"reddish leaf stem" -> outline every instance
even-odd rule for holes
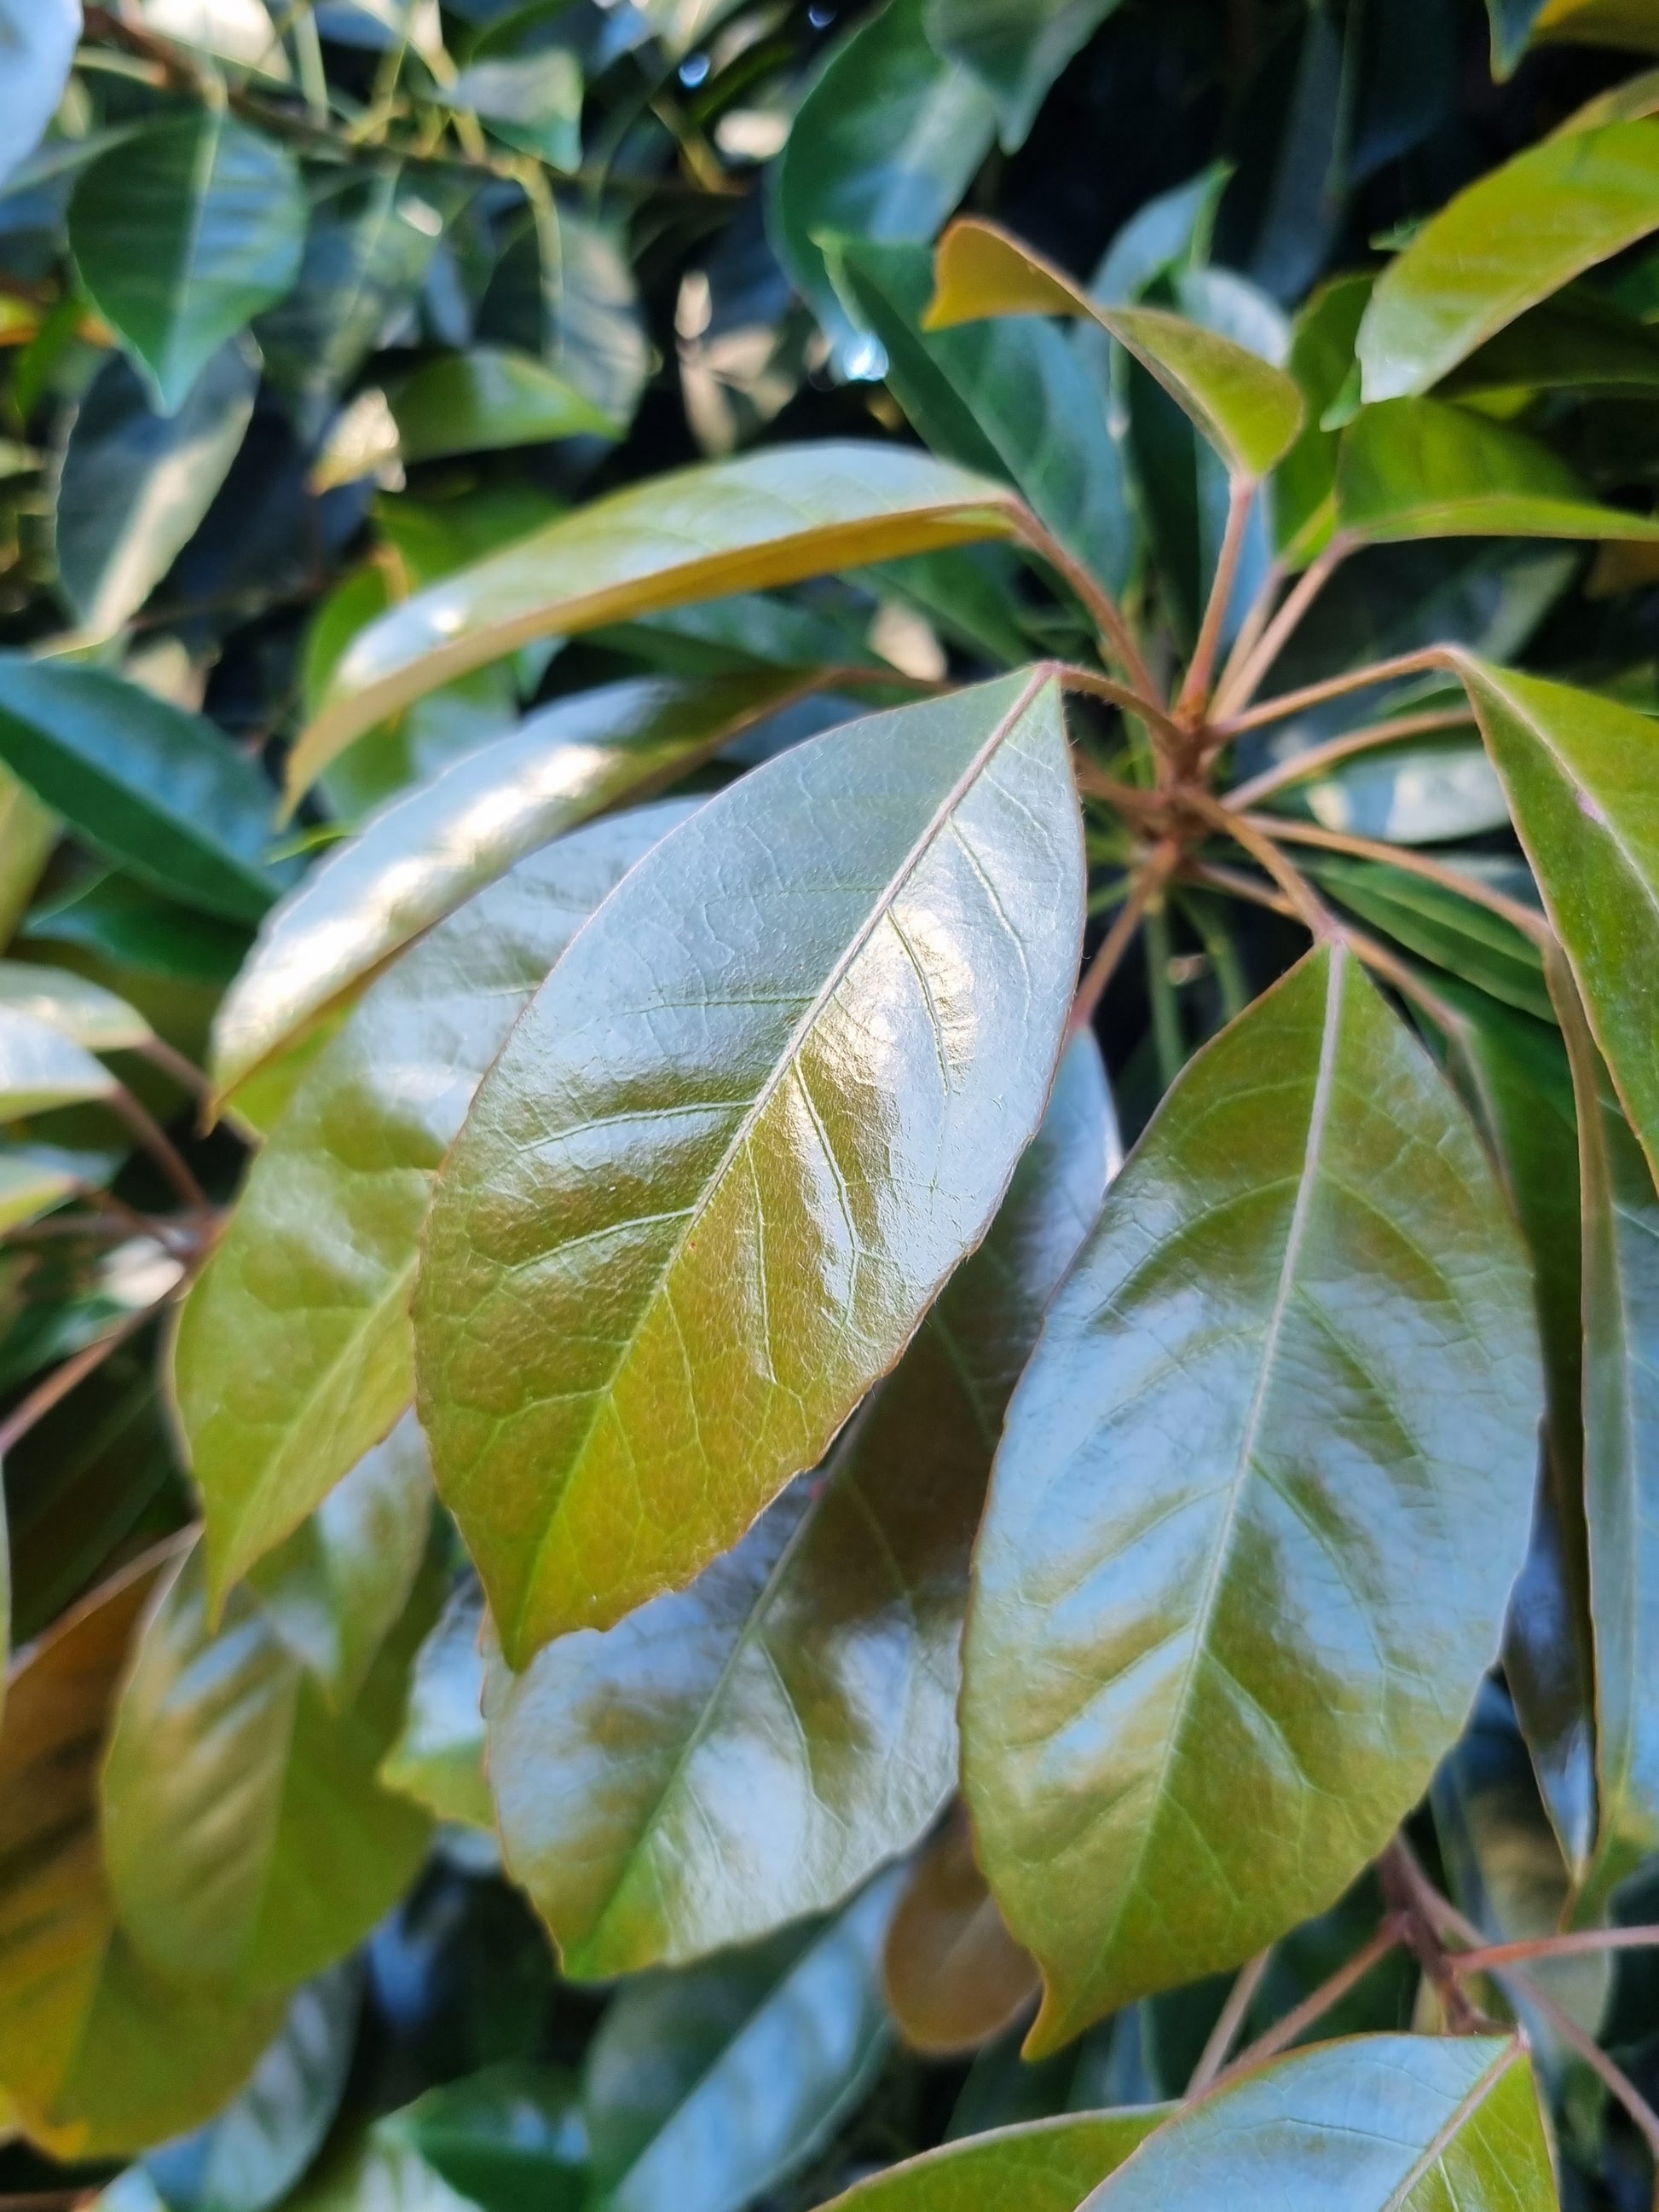
[[[1283,648],[1334,571],[1354,549],[1354,540],[1335,536],[1303,574],[1235,674],[1225,679],[1215,702],[1218,717],[1223,717],[1247,706]]]
[[[1214,2087],[1229,2081],[1282,2052],[1346,1996],[1382,1960],[1400,1945],[1403,1934],[1393,1917],[1385,1919],[1374,1936],[1354,1955],[1212,2078]]]
[[[1552,944],[1554,937],[1545,917],[1524,904],[1412,848],[1325,829],[1317,825],[1273,817],[1243,815],[1240,818],[1259,830],[1289,842],[1379,862],[1430,882],[1492,912],[1540,947]]]
[[[1018,509],[1018,528],[1026,544],[1065,579],[1105,637],[1133,688],[1146,701],[1162,702],[1162,697],[1116,601],[1039,521],[1027,508]]]
[[[106,1101],[129,1127],[140,1145],[147,1151],[183,1203],[194,1211],[210,1211],[210,1200],[192,1172],[160,1126],[125,1086],[117,1085]]]
[[[1066,1034],[1074,1035],[1088,1026],[1105,990],[1133,938],[1143,914],[1177,866],[1181,855],[1179,844],[1170,839],[1154,848],[1090,964],[1076,993]]]
[[[1194,715],[1209,696],[1222,631],[1232,597],[1252,507],[1258,487],[1253,478],[1235,477],[1231,482],[1227,517],[1212,582],[1193,655],[1175,708],[1178,717]]]
[[[1469,712],[1448,709],[1408,715],[1369,726],[1305,749],[1224,793],[1227,805],[1241,809],[1257,805],[1264,799],[1320,774],[1352,757],[1413,737],[1468,726],[1473,719]]]
[[[1226,2062],[1273,1954],[1270,1945],[1250,1960],[1237,1972],[1224,2003],[1187,2086],[1185,2094],[1188,2099],[1197,2096],[1218,2077]]]
[[[1212,735],[1224,743],[1249,730],[1282,720],[1331,700],[1408,676],[1454,669],[1446,647],[1437,646],[1399,656],[1270,697],[1259,705],[1223,715],[1212,725]]]

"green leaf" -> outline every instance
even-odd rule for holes
[[[0,653],[0,758],[96,850],[158,891],[233,920],[258,921],[293,872],[268,869],[263,863],[274,795],[264,779],[212,725],[103,670]]]
[[[349,1473],[283,1544],[257,1563],[249,1579],[278,1635],[317,1681],[331,1710],[338,1712],[352,1703],[382,1646],[404,1611],[421,1570],[432,1517],[431,1464],[412,1411]]]
[[[183,1991],[149,1972],[118,1928],[100,1860],[96,1819],[98,1773],[107,1710],[125,1663],[137,1621],[179,1553],[176,1540],[135,1560],[32,1645],[12,1672],[0,1750],[0,2080],[29,2139],[60,2160],[116,2157],[203,2122],[237,2088],[281,2020],[281,2000],[236,2002]]]
[[[839,1917],[678,1974],[656,1973],[630,1983],[610,2008],[589,2046],[583,2092],[592,2160],[592,2212],[736,2212],[807,2164],[863,2097],[885,2052],[888,2033],[879,1992],[879,1954],[896,1895],[896,1876],[878,1879]]]
[[[1118,0],[1041,0],[1040,6],[1020,6],[1013,0],[928,0],[925,18],[928,39],[940,54],[965,65],[981,82],[995,104],[1000,142],[1006,153],[1016,151],[1027,139],[1044,96],[1062,70],[1114,9]]]
[[[146,1962],[179,1987],[253,1995],[290,1987],[347,1954],[397,1900],[421,1863],[430,1836],[429,1819],[406,1799],[381,1789],[375,1771],[400,1723],[414,1650],[434,1609],[418,1598],[376,1658],[351,1706],[334,1714],[259,1602],[244,1589],[233,1593],[216,1630],[210,1625],[206,1563],[195,1546],[143,1626],[118,1699],[100,1789],[105,1862],[123,1929]]]
[[[1541,442],[1466,409],[1440,400],[1402,398],[1364,409],[1342,439],[1335,485],[1337,526],[1362,542],[1383,543],[1411,538],[1492,536],[1659,541],[1659,523],[1595,503],[1575,473]]]
[[[1409,742],[1365,751],[1275,796],[1269,804],[1279,811],[1309,815],[1325,828],[1402,845],[1436,843],[1480,836],[1508,825],[1508,805],[1490,761],[1471,732],[1471,741]],[[1290,759],[1299,748],[1291,744],[1279,757]]]
[[[523,2061],[507,2061],[427,2092],[412,2104],[376,2123],[374,2133],[383,2142],[405,2144],[449,2185],[483,2212],[581,2212],[586,2185],[586,2135],[576,2082],[562,2070]]]
[[[515,1677],[495,1657],[486,1695],[492,1775],[506,1861],[557,1937],[568,1975],[593,1979],[695,1958],[837,1903],[875,1869],[918,1840],[951,1790],[957,1765],[955,1700],[969,1553],[1006,1400],[1035,1342],[1044,1307],[1097,1209],[1115,1136],[1097,1049],[1085,1038],[1066,1055],[1049,1110],[981,1249],[955,1273],[903,1358],[852,1421],[820,1474],[781,1498],[744,1540],[684,1590],[670,1592],[605,1632],[560,1638]]]
[[[1586,270],[1659,228],[1659,123],[1638,119],[1546,140],[1476,180],[1430,221],[1379,276],[1361,326],[1357,346],[1365,401],[1374,403],[1425,392],[1508,324]]]
[[[0,766],[0,945],[9,944],[33,896],[58,839],[59,826],[53,816],[3,766]]]
[[[421,593],[369,626],[344,653],[319,714],[289,757],[288,788],[291,800],[362,731],[438,685],[542,636],[571,634],[692,601],[794,580],[840,568],[1012,533],[1012,503],[1004,488],[901,447],[827,442],[770,450],[637,484],[603,498]]]
[[[1659,1161],[1659,1035],[1651,1018],[1644,983],[1659,959],[1659,783],[1652,772],[1659,753],[1659,731],[1651,720],[1595,693],[1504,670],[1456,652],[1452,659],[1465,683],[1553,925],[1569,957],[1593,1031],[1627,1114],[1651,1164]]]
[[[252,1170],[232,1223],[185,1304],[174,1352],[174,1389],[206,1514],[208,1553],[216,1595],[290,1533],[407,1410],[414,1388],[408,1297],[433,1179],[477,1086],[529,995],[595,905],[684,809],[669,803],[587,827],[517,866],[467,902],[380,980],[306,1074]]]
[[[583,97],[582,70],[576,55],[567,48],[556,47],[520,56],[477,62],[459,73],[452,86],[436,88],[435,97],[443,106],[478,115],[491,126],[492,135],[562,172],[574,172],[581,164],[580,121]]]
[[[1505,920],[1439,884],[1383,863],[1315,853],[1304,856],[1305,871],[1360,919],[1382,930],[1411,951],[1514,1007],[1548,1022],[1554,1017],[1537,946]]]
[[[479,1642],[483,1622],[482,1592],[471,1578],[452,1592],[442,1613],[418,1652],[404,1728],[380,1767],[382,1783],[423,1804],[441,1819],[495,1832],[495,1807],[484,1771],[485,1732],[482,1707],[486,1671]]]
[[[893,1363],[949,1273],[982,1236],[1041,1115],[1077,970],[1083,888],[1079,829],[1057,687],[1037,671],[872,717],[794,747],[725,791],[665,841],[572,945],[490,1072],[435,1191],[416,1300],[421,1407],[440,1488],[478,1565],[510,1665],[571,1629],[608,1626],[725,1552],[794,1474],[815,1463],[868,1387]],[[870,1116],[871,1085],[906,1107],[902,1121]]]
[[[1449,2204],[1464,2212],[1554,2212],[1556,2194],[1541,2114],[1526,2053],[1513,2039],[1384,2035],[1335,2042],[1291,2055],[1182,2110],[1086,2200],[1089,2212],[1188,2212],[1224,2202],[1236,2212],[1317,2203],[1350,2212],[1434,2212]]]
[[[210,358],[254,316],[289,290],[301,268],[307,210],[298,172],[283,148],[223,112],[205,106],[150,124],[88,165],[78,177],[69,211],[70,242],[82,285],[98,311],[116,331],[167,415],[179,410]]]
[[[67,969],[32,963],[0,960],[0,1010],[23,1013],[52,1025],[92,1053],[143,1048],[154,1035],[149,1023],[124,1000],[99,984]]]
[[[1024,2013],[1036,1998],[1041,1979],[1035,1961],[1012,1939],[973,1856],[970,1834],[959,1808],[917,1860],[889,1930],[884,1960],[884,1992],[899,2032],[908,2046],[931,2057],[971,2053]],[[1084,2180],[1085,2190],[1100,2176]]]
[[[1490,339],[1441,381],[1442,397],[1463,398],[1553,391],[1605,396],[1650,393],[1659,388],[1659,339],[1642,323],[1586,288],[1575,288],[1532,309]]]
[[[915,428],[935,452],[979,471],[1006,476],[1054,535],[1111,590],[1127,583],[1133,550],[1133,527],[1123,467],[1095,380],[1063,336],[1043,321],[1002,321],[929,335],[921,326],[931,289],[932,257],[924,246],[836,240],[825,244],[831,276],[858,322],[877,337],[887,354],[887,383]]]
[[[70,1196],[76,1188],[76,1178],[68,1171],[15,1154],[0,1155],[0,1235],[27,1224]]]
[[[472,2202],[456,2190],[394,2129],[377,2125],[337,2143],[287,2202],[294,2212],[362,2212],[369,2205],[378,2212],[478,2212]]]
[[[965,1655],[963,1772],[982,1863],[1012,1931],[1044,1966],[1046,2000],[1028,2047],[1040,2054],[1131,1998],[1235,1965],[1338,1895],[1387,1840],[1457,1733],[1497,1640],[1527,1540],[1541,1389],[1527,1263],[1510,1217],[1465,1113],[1345,950],[1313,952],[1188,1065],[1110,1194],[1012,1405],[979,1546]]]
[[[17,1006],[0,1004],[0,1118],[18,1119],[45,1112],[58,1107],[108,1097],[117,1089],[114,1079],[99,1060],[57,1025]]]
[[[1150,2106],[1133,2110],[1073,2114],[1002,2128],[923,2153],[870,2176],[831,2201],[836,2212],[1071,2212],[1093,2188],[1127,2158],[1166,2118],[1167,2107]]]
[[[113,633],[143,605],[204,518],[240,447],[252,412],[259,372],[250,349],[233,343],[211,357],[173,416],[153,413],[138,377],[121,356],[112,356],[75,412],[58,473],[54,510],[54,532],[60,585],[82,629],[100,638]]]
[[[33,908],[18,933],[23,939],[56,947],[74,946],[97,964],[142,981],[153,979],[163,988],[205,988],[216,999],[235,974],[248,949],[251,933],[246,926],[223,921],[159,896],[119,872],[106,871],[80,881],[61,896],[43,901]]]
[[[1274,548],[1293,562],[1310,560],[1328,542],[1334,520],[1334,498],[1340,434],[1322,419],[1334,404],[1353,372],[1355,340],[1372,285],[1369,276],[1336,278],[1316,291],[1296,316],[1287,367],[1303,395],[1305,411],[1301,432],[1274,471],[1271,508]]]
[[[830,283],[821,240],[828,236],[884,241],[930,240],[957,204],[991,147],[996,129],[996,108],[981,78],[960,60],[936,51],[927,29],[929,0],[889,0],[878,12],[860,21],[832,47],[802,102],[769,181],[768,228],[777,258],[847,360],[855,360],[855,339]]]
[[[952,224],[939,244],[936,268],[937,289],[924,324],[930,332],[986,318],[1022,314],[1085,316],[1100,324],[1163,386],[1237,477],[1255,480],[1269,472],[1295,442],[1304,418],[1303,398],[1291,377],[1228,337],[1177,315],[1153,308],[1101,307],[1054,266],[992,224],[968,218]]]
[[[79,0],[0,0],[0,64],[6,82],[6,99],[0,121],[0,185],[11,176],[36,149],[58,108],[68,82],[82,27]]]
[[[415,372],[389,393],[403,459],[411,463],[462,453],[514,447],[586,434],[615,440],[624,428],[540,361],[500,348],[476,347],[466,352],[441,356]]]

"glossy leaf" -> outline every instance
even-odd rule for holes
[[[263,777],[213,726],[102,670],[0,654],[0,758],[97,851],[156,890],[216,915],[251,921],[260,917],[283,886],[283,872],[264,866],[273,793]]]
[[[439,1485],[478,1565],[510,1665],[571,1629],[606,1626],[726,1551],[794,1474],[814,1464],[869,1386],[893,1363],[951,1268],[980,1241],[1041,1115],[1076,974],[1084,886],[1075,799],[1056,687],[1042,674],[1021,674],[826,732],[750,774],[671,836],[574,944],[490,1072],[434,1194],[416,1301],[421,1407]],[[876,1087],[900,1112],[866,1121]]]
[[[235,2003],[182,1993],[147,1970],[118,1928],[100,1861],[95,1791],[106,1716],[139,1615],[176,1557],[176,1544],[144,1555],[82,1602],[19,1660],[11,1677],[0,1750],[0,2078],[29,2137],[60,2160],[117,2156],[200,2123],[234,2092],[281,2020],[280,2001]]]
[[[220,1594],[291,1532],[407,1410],[414,1387],[408,1303],[421,1231],[435,1174],[474,1091],[529,995],[599,901],[684,809],[668,803],[589,827],[523,860],[454,914],[379,981],[306,1074],[252,1170],[232,1224],[193,1288],[181,1317],[174,1357],[174,1389],[206,1514],[212,1586]]]
[[[957,1765],[955,1705],[969,1558],[1006,1400],[1035,1342],[1044,1307],[1097,1211],[1116,1141],[1097,1050],[1085,1039],[1067,1054],[1048,1115],[982,1248],[956,1273],[897,1368],[851,1423],[819,1474],[780,1499],[743,1542],[683,1591],[663,1595],[606,1632],[561,1638],[515,1678],[495,1657],[487,1694],[491,1771],[507,1862],[556,1936],[568,1975],[599,1978],[696,1957],[837,1903],[874,1869],[917,1841],[951,1789]]]
[[[885,1990],[890,2008],[906,2044],[926,2055],[946,2056],[975,2051],[1034,2003],[1041,1984],[1036,1963],[1011,1937],[974,1858],[965,1818],[950,1820],[916,1863],[890,1928],[884,1962]]]
[[[68,969],[28,962],[0,960],[0,1011],[21,1012],[52,1025],[94,1054],[143,1048],[152,1038],[150,1025],[131,1006],[102,986]]]
[[[896,1877],[879,1879],[837,1918],[678,1975],[657,1974],[633,1982],[611,2008],[589,2047],[583,2093],[593,2167],[590,2205],[605,2212],[735,2212],[809,2162],[843,2116],[857,2106],[884,2053],[888,2033],[879,1993],[879,1953],[895,1899]]]
[[[1322,550],[1334,524],[1334,495],[1340,434],[1321,419],[1336,401],[1354,370],[1354,343],[1372,285],[1370,276],[1340,277],[1318,289],[1297,314],[1286,366],[1303,394],[1305,411],[1299,435],[1278,465],[1273,479],[1271,507],[1275,547],[1285,557],[1305,562]]]
[[[1469,742],[1410,743],[1366,751],[1282,793],[1272,803],[1286,812],[1305,812],[1324,827],[1405,846],[1475,837],[1504,828],[1509,820],[1507,801],[1488,758],[1472,732]]]
[[[1553,2212],[1556,2198],[1549,2150],[1527,2055],[1516,2042],[1489,2038],[1377,2036],[1324,2045],[1282,2059],[1181,2112],[1085,2201],[1092,2212],[1191,2212],[1224,2200],[1237,2212],[1313,2202],[1342,2206],[1344,2212],[1431,2212],[1451,2203],[1468,2212]]]
[[[363,986],[392,956],[529,853],[627,799],[646,796],[686,772],[797,692],[803,679],[791,672],[766,672],[700,680],[635,678],[580,693],[538,711],[513,732],[469,755],[422,787],[388,804],[352,842],[325,858],[265,922],[252,955],[215,1018],[212,1072],[221,1097]]]
[[[31,1012],[0,1003],[0,1115],[9,1119],[23,1118],[61,1106],[108,1097],[116,1088],[113,1079],[100,1061],[58,1026]]]
[[[1553,1018],[1553,1008],[1537,946],[1506,921],[1443,886],[1377,861],[1357,860],[1341,855],[1309,854],[1305,871],[1363,921],[1381,930],[1414,953],[1434,963],[1508,1005],[1547,1021]]]
[[[860,325],[873,333],[887,354],[887,384],[931,450],[984,472],[1007,476],[1048,530],[1109,588],[1120,590],[1127,579],[1133,548],[1133,528],[1123,465],[1093,378],[1061,333],[1038,319],[1002,320],[929,334],[921,328],[933,281],[931,256],[923,246],[836,240],[826,246],[832,278]]]
[[[7,87],[3,116],[0,120],[0,184],[13,174],[33,151],[47,129],[68,82],[82,21],[79,0],[0,0],[0,70]]]
[[[321,1686],[325,1702],[337,1712],[353,1702],[384,1643],[404,1613],[421,1570],[432,1517],[431,1464],[412,1411],[358,1462],[283,1544],[257,1563],[250,1576],[252,1585],[277,1633]]]
[[[1659,539],[1659,523],[1595,503],[1574,472],[1541,442],[1461,407],[1437,400],[1404,398],[1364,409],[1342,440],[1335,485],[1338,526],[1364,542],[1384,543],[1397,539],[1484,535],[1650,541]]]
[[[1148,2106],[1137,2110],[1078,2113],[998,2129],[923,2153],[865,2179],[831,2201],[837,2212],[1072,2212],[1091,2190],[1128,2156],[1165,2119],[1167,2107]]]
[[[1465,1114],[1348,955],[1328,948],[1312,954],[1188,1066],[1111,1194],[1012,1405],[979,1548],[965,1656],[963,1778],[981,1860],[1011,1929],[1043,1965],[1046,1999],[1029,2047],[1041,2053],[1130,1998],[1234,1965],[1339,1894],[1387,1838],[1456,1734],[1491,1657],[1527,1540],[1540,1389],[1528,1269],[1509,1212]]]
[[[222,111],[206,106],[155,122],[89,164],[77,179],[70,212],[70,237],[82,282],[99,312],[118,334],[167,415],[179,410],[208,362],[252,316],[285,294],[299,272],[306,224],[305,202],[296,168],[283,147]]]
[[[829,235],[883,241],[930,240],[957,204],[992,145],[998,119],[991,95],[972,68],[935,46],[928,34],[929,0],[886,0],[886,5],[858,24],[833,47],[806,93],[771,179],[768,216],[771,242],[784,269],[844,350],[855,337],[836,299],[819,240]]]
[[[483,1624],[483,1593],[471,1578],[453,1590],[417,1655],[404,1726],[380,1768],[382,1782],[424,1805],[441,1819],[494,1832],[496,1814],[484,1771],[485,1733],[483,1709],[486,1664],[479,1644]]]
[[[1296,386],[1285,374],[1221,334],[1159,308],[1100,307],[1061,271],[992,224],[969,218],[954,223],[940,242],[936,267],[936,292],[924,323],[928,331],[942,331],[964,322],[1010,314],[1088,316],[1100,324],[1159,382],[1239,477],[1254,479],[1269,471],[1294,442],[1301,428],[1304,406]]]
[[[289,757],[289,792],[296,796],[356,735],[435,686],[541,636],[573,633],[701,599],[795,580],[817,573],[1012,532],[1011,501],[1002,488],[923,455],[890,446],[828,443],[777,448],[641,483],[601,499],[410,599],[368,627],[343,656],[321,710]]]
[[[1426,224],[1378,278],[1356,343],[1365,401],[1375,403],[1425,392],[1506,325],[1593,266],[1659,228],[1659,124],[1640,119],[1546,140],[1479,179]]]
[[[1659,1159],[1659,1041],[1640,984],[1659,957],[1659,788],[1651,772],[1659,739],[1652,721],[1595,693],[1497,668],[1461,653],[1455,657],[1553,924],[1571,964],[1596,1041],[1650,1164]]]
[[[375,2133],[384,2142],[407,2143],[434,2172],[483,2212],[580,2212],[586,2185],[586,2132],[575,2081],[563,2071],[543,2064],[508,2061],[428,2091],[414,2103],[376,2123]]]
[[[210,359],[174,415],[152,412],[139,378],[121,356],[112,356],[75,413],[59,470],[54,510],[54,532],[60,583],[80,625],[95,636],[108,635],[141,607],[198,527],[229,471],[251,419],[258,377],[257,363],[242,345],[229,344]]]
[[[289,2201],[296,2212],[362,2212],[365,2206],[374,2206],[377,2212],[477,2212],[471,2201],[456,2190],[394,2129],[373,2128],[339,2142]]]
[[[1117,0],[1045,0],[1038,8],[1015,4],[1015,0],[929,0],[926,19],[928,37],[939,52],[966,65],[984,85],[996,106],[1000,141],[1006,151],[1012,152],[1026,141],[1042,101],[1056,77],[1115,8]]]
[[[414,1804],[380,1787],[375,1771],[400,1722],[412,1656],[434,1609],[417,1602],[377,1657],[352,1705],[333,1715],[258,1601],[245,1589],[233,1593],[216,1630],[211,1626],[204,1557],[198,1545],[147,1620],[120,1692],[101,1781],[104,1857],[124,1930],[149,1966],[181,1987],[252,1994],[287,1989],[344,1955],[401,1895],[426,1852],[430,1821]]]
[[[419,368],[389,395],[402,459],[411,463],[445,456],[534,444],[583,434],[616,439],[623,428],[540,361],[504,349],[479,347],[462,354],[443,356]]]

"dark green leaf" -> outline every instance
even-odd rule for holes
[[[412,463],[445,456],[540,443],[586,434],[615,440],[624,428],[559,375],[534,358],[502,349],[477,347],[462,354],[444,355],[417,370],[389,394],[403,459]]]
[[[571,172],[581,163],[580,120],[583,95],[582,71],[575,54],[565,48],[553,47],[519,57],[479,61],[461,72],[451,86],[438,88],[438,99],[449,107],[474,112],[490,125],[494,136],[559,170]]]
[[[1650,393],[1659,388],[1659,339],[1643,324],[1585,288],[1576,288],[1522,315],[1463,361],[1438,387],[1443,396],[1462,398],[1558,390],[1598,395]]]
[[[299,272],[306,226],[305,198],[294,163],[281,146],[223,112],[205,106],[154,123],[92,162],[78,178],[70,211],[70,240],[82,283],[100,313],[117,331],[167,414],[178,410],[211,356],[254,316],[288,291]]]
[[[1026,141],[1043,98],[1056,77],[1115,8],[1118,0],[1043,0],[1036,6],[1019,4],[1019,0],[928,0],[925,21],[929,40],[940,54],[965,65],[981,82],[995,105],[1000,140],[1005,151],[1012,152]]]
[[[1007,2127],[924,2153],[863,2180],[833,2202],[837,2212],[1070,2212],[1093,2188],[1130,2154],[1165,2118],[1165,2108],[1152,2106],[1139,2110],[1079,2114]]]
[[[965,1657],[963,1778],[982,1862],[1012,1929],[1042,1963],[1048,1989],[1030,2047],[1042,2052],[1130,1998],[1236,1964],[1340,1893],[1388,1838],[1458,1730],[1497,1638],[1526,1542],[1541,1390],[1527,1265],[1504,1201],[1460,1105],[1346,952],[1324,948],[1309,957],[1191,1062],[1109,1195],[1012,1406],[978,1552]]]
[[[1305,871],[1361,920],[1386,933],[1402,945],[1514,1007],[1548,1022],[1554,1016],[1538,949],[1524,935],[1499,916],[1439,884],[1387,864],[1313,853],[1305,857]]]
[[[1041,1115],[1076,974],[1083,894],[1081,842],[1057,687],[1042,672],[1018,675],[827,732],[755,770],[673,833],[573,945],[492,1069],[438,1184],[416,1298],[421,1407],[440,1487],[479,1567],[509,1663],[522,1664],[552,1636],[613,1622],[725,1552],[794,1474],[815,1463],[868,1387],[893,1363],[951,1270],[982,1235]],[[874,1087],[905,1104],[902,1121],[866,1117]]]
[[[382,2140],[407,2144],[447,2184],[483,2212],[581,2212],[586,2182],[586,2132],[576,2084],[569,2075],[544,2065],[510,2061],[429,2091],[413,2104],[377,2123],[376,2133]]]

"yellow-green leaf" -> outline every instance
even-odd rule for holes
[[[1079,2112],[1000,2128],[942,2145],[868,2177],[830,2202],[836,2212],[1073,2212],[1085,2196],[1135,2150],[1168,2117],[1169,2106],[1151,2106],[1119,2111]]]

